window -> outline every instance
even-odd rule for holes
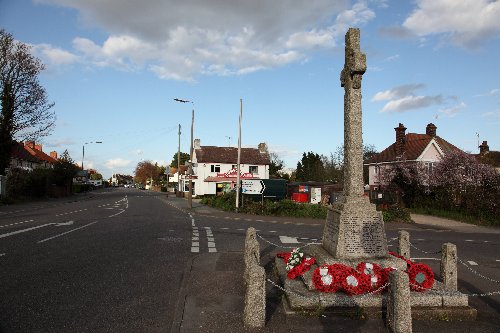
[[[211,172],[215,172],[220,173],[220,165],[211,165]]]
[[[236,165],[232,165],[232,169],[237,169],[237,165],[235,164]]]
[[[256,174],[258,174],[258,166],[249,166],[249,173]]]

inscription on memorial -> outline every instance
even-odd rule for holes
[[[346,241],[346,255],[371,256],[385,253],[384,244],[384,240],[382,226],[380,218],[376,217],[355,217],[351,216],[344,219],[344,238]]]

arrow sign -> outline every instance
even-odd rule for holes
[[[241,190],[243,194],[262,194],[266,188],[264,182],[261,180],[241,180]]]

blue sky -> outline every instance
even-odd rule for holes
[[[437,134],[463,150],[476,153],[478,140],[487,140],[491,150],[500,150],[500,67],[497,62],[500,51],[500,2],[483,0],[351,1],[316,0],[210,0],[128,0],[0,0],[0,25],[20,41],[32,45],[33,53],[45,63],[47,68],[40,77],[57,114],[57,126],[51,135],[42,140],[44,152],[68,150],[74,160],[80,162],[85,144],[85,166],[95,168],[107,178],[113,173],[132,174],[138,162],[148,159],[163,165],[170,163],[178,145],[177,126],[182,125],[181,151],[189,152],[191,104],[175,103],[172,98],[193,100],[195,110],[195,138],[201,139],[201,145],[233,146],[237,144],[240,97],[243,101],[242,146],[254,147],[263,142],[293,169],[303,152],[311,151],[329,156],[343,143],[343,92],[339,79],[344,60],[344,36],[348,27],[359,27],[361,31],[361,49],[367,56],[368,69],[363,78],[363,139],[365,144],[373,144],[379,152],[395,140],[395,129],[401,121],[412,133],[423,133],[427,124],[431,122],[437,126]]]

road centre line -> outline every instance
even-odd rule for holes
[[[108,218],[114,217],[123,213],[124,212],[126,211],[124,210],[122,210],[122,211],[113,215],[108,216]]]
[[[27,221],[18,222],[5,225],[1,225],[0,228],[11,226],[21,224],[30,222],[34,222],[34,220],[25,220]]]
[[[11,236],[17,234],[33,230],[41,228],[46,226],[53,225],[55,224],[53,223],[49,223],[47,224],[46,224],[30,228],[24,229],[19,230],[5,234],[0,235],[0,238],[3,238]]]
[[[83,228],[87,227],[96,223],[98,223],[98,221],[95,221],[90,223],[74,229],[68,231],[54,236],[49,238],[44,239],[37,242],[38,244],[41,243],[45,242],[52,239],[57,238],[59,237],[67,234],[78,230]]]

